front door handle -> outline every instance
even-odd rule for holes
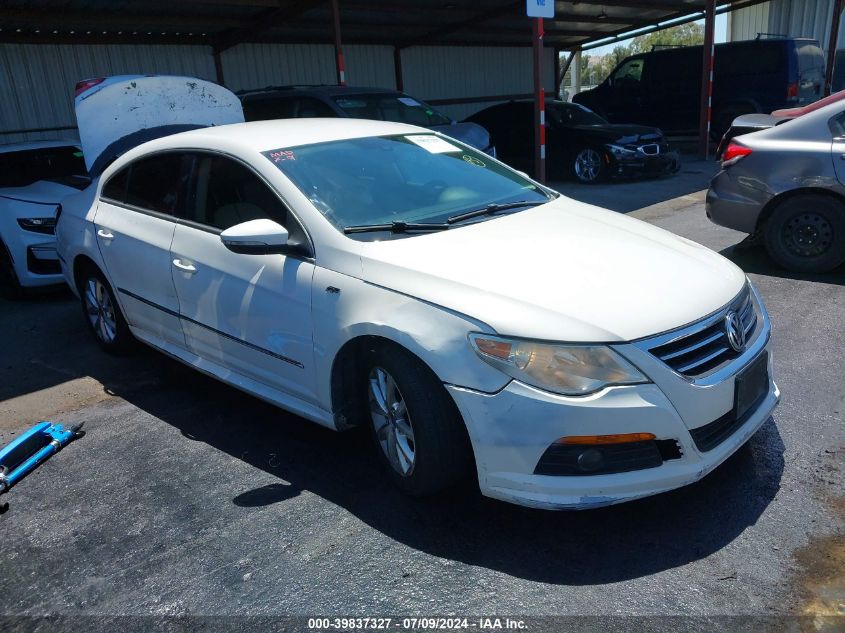
[[[172,263],[177,268],[183,271],[192,273],[196,272],[196,268],[193,264],[184,261],[180,259],[174,259]]]
[[[845,154],[840,154],[840,158],[841,160],[845,160]]]
[[[96,232],[98,236],[104,239],[112,239],[115,237],[112,233],[105,229],[100,229]]]

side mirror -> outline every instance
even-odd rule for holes
[[[257,219],[238,224],[223,231],[220,235],[221,242],[231,251],[242,254],[277,254],[284,253],[287,249],[289,235],[287,229],[271,219]]]

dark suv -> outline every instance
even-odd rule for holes
[[[399,91],[377,88],[357,88],[341,86],[282,86],[237,92],[242,102],[245,119],[249,121],[287,118],[338,117],[383,120],[410,124],[429,128],[443,133],[489,154],[495,156],[495,149],[492,145],[487,131],[477,124],[456,122],[425,103]]]
[[[822,96],[825,68],[823,52],[815,40],[798,38],[778,38],[753,40],[720,44],[715,47],[714,70],[712,136],[719,139],[737,116],[754,112],[770,112],[777,109],[809,104]],[[698,128],[701,88],[702,46],[692,46],[658,50],[625,58],[602,84],[591,90],[580,93],[573,98],[574,102],[584,105],[612,122],[622,122],[658,126],[665,131],[677,133],[696,132]]]

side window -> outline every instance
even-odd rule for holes
[[[845,137],[845,112],[835,116],[829,120],[828,125],[832,135],[836,140]]]
[[[613,85],[617,87],[632,86],[638,86],[641,80],[645,61],[643,58],[634,58],[624,62],[613,75]]]
[[[192,158],[188,155],[173,153],[166,153],[152,156],[138,161],[132,164],[124,203],[144,209],[172,215],[181,216],[184,208],[185,180],[186,176],[183,167]]]
[[[320,100],[310,97],[302,97],[297,100],[297,111],[295,117],[300,118],[329,117],[335,117],[337,116],[331,108]]]
[[[101,193],[101,197],[120,202],[124,202],[130,174],[131,166],[127,166],[110,178],[103,187]]]
[[[246,100],[243,104],[244,114],[247,121],[282,119],[292,118],[296,117],[296,112],[297,99],[290,97],[265,97]]]
[[[222,230],[249,220],[267,218],[277,222],[288,230],[292,241],[305,242],[305,234],[294,219],[290,217],[285,206],[276,194],[251,170],[235,160],[218,156],[199,156],[195,176],[196,188],[188,206],[187,219],[200,224]]]

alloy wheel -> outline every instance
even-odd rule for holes
[[[591,148],[587,148],[579,152],[575,161],[575,172],[577,177],[584,182],[594,182],[598,177],[602,168],[602,158],[600,154],[597,150]]]
[[[117,322],[114,308],[109,291],[99,279],[91,277],[87,281],[84,296],[86,313],[95,335],[104,343],[109,344],[114,343],[117,335]]]
[[[415,445],[413,427],[404,399],[393,377],[381,367],[374,367],[370,372],[368,379],[368,394],[371,417],[377,440],[389,463],[397,473],[404,477],[409,476],[413,470],[415,462]]]

